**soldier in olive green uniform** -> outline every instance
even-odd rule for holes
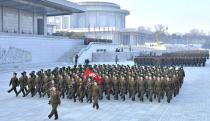
[[[39,72],[41,71],[37,72],[36,85],[36,87],[35,96],[38,91],[39,95],[40,99],[42,96],[42,81],[41,72]]]
[[[96,108],[98,111],[99,108],[98,100],[99,98],[99,85],[98,87],[97,82],[94,82],[92,95],[93,97],[93,108],[97,107]]]
[[[113,76],[112,82],[113,84],[114,98],[115,100],[119,100],[118,99],[119,85],[119,81],[116,76]]]
[[[105,79],[105,86],[106,96],[107,100],[110,100],[110,95],[111,87],[110,83],[111,84],[110,80],[108,76],[106,76]]]
[[[167,101],[169,104],[172,98],[173,92],[173,83],[171,79],[172,78],[167,77],[166,80],[167,80],[166,85],[166,91]]]
[[[72,97],[71,97],[73,89],[72,80],[73,77],[69,76],[71,75],[67,75],[66,79],[67,83],[67,98],[72,99]]]
[[[27,92],[27,88],[26,85],[27,87],[28,78],[26,74],[26,72],[23,72],[21,77],[19,79],[20,86],[20,90],[18,91],[17,95],[19,95],[21,91],[23,93],[23,97],[27,96],[24,94]]]
[[[49,102],[49,105],[50,103],[52,105],[52,109],[50,114],[48,116],[49,120],[54,114],[55,116],[55,120],[59,119],[58,118],[58,114],[57,109],[58,105],[62,104],[61,103],[59,92],[57,91],[55,87],[52,87],[50,96],[51,98]]]
[[[73,88],[71,97],[75,100],[73,101],[76,102],[77,92],[78,87],[77,84],[77,80],[76,82],[77,77],[76,76],[73,80],[72,78],[72,82]]]
[[[80,102],[83,102],[83,100],[85,93],[84,95],[85,91],[84,82],[83,82],[81,78],[80,78],[79,82],[78,93],[78,97]]]
[[[145,82],[143,81],[145,81],[143,77],[141,76],[142,77],[138,77],[137,82],[138,91],[138,95],[140,99],[140,101],[142,101],[143,103],[144,99],[145,87]]]
[[[157,95],[158,101],[159,102],[160,102],[162,91],[162,87],[163,85],[162,84],[161,77],[157,77],[157,80],[155,82],[155,94]]]
[[[87,97],[87,102],[93,103],[92,102],[92,93],[93,85],[93,81],[89,78],[88,77],[87,87],[86,85],[87,94],[86,99]]]
[[[17,73],[13,73],[13,76],[10,81],[9,86],[13,85],[12,86],[12,87],[9,91],[8,89],[8,93],[9,93],[14,90],[14,91],[17,97],[18,93],[17,95],[17,89],[16,88],[18,85],[18,78],[16,77]]]
[[[135,101],[136,85],[136,83],[133,76],[131,76],[130,75],[128,84],[129,86],[129,98],[132,98],[132,101]]]
[[[64,76],[63,77],[60,73],[59,75],[59,82],[58,83],[60,94],[61,92],[60,97],[61,95],[64,100],[65,97],[65,86],[66,84]]]
[[[27,93],[26,92],[26,97],[31,91],[31,97],[33,97],[35,92],[35,81],[36,77],[34,73],[35,72],[31,72],[30,74],[30,78],[28,80],[28,87],[29,89]]]
[[[121,75],[120,82],[120,86],[119,84],[121,95],[121,97],[124,102],[125,99],[126,87],[126,83],[125,79],[123,75]]]
[[[153,90],[154,86],[153,83],[154,85],[153,80],[151,76],[151,74],[148,79],[147,86],[147,93],[149,94],[147,94],[149,98],[149,101],[152,102],[153,98]]]

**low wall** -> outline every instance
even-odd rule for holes
[[[37,37],[11,36],[2,36],[1,34],[0,39],[0,48],[4,48],[4,49],[8,50],[8,48],[13,47],[21,49],[31,53],[31,62],[34,63],[52,62],[56,62],[60,56],[61,57],[65,52],[72,50],[71,49],[78,45],[82,45],[83,44],[83,40],[75,40],[63,38],[59,38]]]

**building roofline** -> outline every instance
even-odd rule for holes
[[[66,0],[0,0],[0,5],[2,5],[8,7],[15,7],[13,8],[22,9],[19,7],[23,6],[27,6],[22,8],[24,9],[27,8],[26,10],[32,9],[31,10],[32,12],[34,8],[32,7],[35,7],[41,11],[40,8],[44,10],[45,9],[47,9],[47,11],[45,11],[45,14],[48,16],[66,15],[69,15],[73,13],[82,13],[86,11],[85,7],[82,6],[72,2],[70,2]],[[50,9],[51,7],[52,9],[51,11]],[[49,11],[48,10],[49,7]]]
[[[78,13],[82,13],[86,11],[86,9],[82,6],[81,6],[76,3],[71,2],[66,0],[39,0],[47,6],[52,7],[56,7],[54,8],[64,10],[68,12]]]
[[[92,5],[97,4],[95,5],[99,4],[97,5],[102,4],[107,5],[115,7],[120,8],[120,6],[118,4],[110,2],[98,1],[85,1],[83,2],[78,2],[78,4],[83,5]]]

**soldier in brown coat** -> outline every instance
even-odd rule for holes
[[[12,86],[12,87],[9,91],[8,89],[8,93],[9,93],[14,90],[14,91],[17,97],[18,93],[17,95],[17,89],[16,88],[18,85],[18,78],[16,77],[17,73],[13,73],[13,76],[10,81],[9,86],[13,85]]]
[[[87,89],[86,94],[87,92],[86,96],[87,102],[93,103],[92,102],[92,90],[93,84],[91,79],[89,77],[88,80],[86,87],[86,91]]]
[[[95,108],[95,105],[97,110],[99,109],[98,98],[99,100],[99,88],[96,81],[95,83],[94,81],[93,90],[93,94],[92,92],[93,100],[93,108]]]
[[[42,87],[42,83],[41,72],[39,72],[41,71],[37,72],[36,85],[36,87],[35,96],[38,91],[39,95],[40,99],[42,96],[42,89],[41,91]]]
[[[52,106],[52,108],[51,112],[48,116],[49,120],[54,114],[55,116],[55,120],[59,119],[58,118],[58,114],[57,109],[58,105],[60,105],[61,104],[60,95],[56,88],[54,87],[52,87],[51,90],[51,95],[50,93],[51,100],[50,98],[49,104],[53,105]]]
[[[33,97],[35,92],[35,83],[36,75],[35,77],[34,72],[31,72],[30,74],[30,78],[28,80],[28,88],[29,88],[26,94],[26,97],[31,91],[31,97]]]
[[[144,78],[141,76],[142,77],[138,77],[137,82],[138,96],[140,98],[140,102],[141,100],[143,103],[145,90],[145,85]]]
[[[125,79],[123,75],[121,75],[120,82],[119,86],[120,84],[119,88],[120,86],[120,93],[122,94],[120,94],[123,101],[125,100],[126,87],[126,83]]]
[[[117,77],[115,76],[114,75],[112,80],[113,84],[114,98],[116,100],[118,100],[118,96],[119,88],[119,82]]]
[[[107,100],[110,100],[110,93],[111,89],[110,80],[108,76],[106,76],[105,79],[105,85],[106,83],[105,87],[106,95]]]
[[[20,73],[23,75],[19,78],[20,88],[20,89],[17,94],[18,95],[19,95],[21,91],[23,93],[23,97],[27,96],[25,94],[27,91],[27,86],[26,88],[27,84],[28,78],[26,74],[26,72],[22,72],[24,73]]]

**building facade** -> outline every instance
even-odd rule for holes
[[[77,13],[77,14],[61,16],[52,17],[48,17],[48,22],[52,22],[56,23],[56,31],[83,32],[84,32],[86,37],[89,38],[110,39],[111,39],[113,43],[128,46],[137,46],[143,43],[141,43],[141,39],[139,31],[136,29],[127,29],[126,26],[126,17],[131,13],[127,10],[121,9],[122,8],[118,5],[114,3],[106,2],[79,2],[78,4],[82,6],[86,9],[86,12],[82,13]]]
[[[43,35],[47,35],[47,16],[68,15],[73,13],[77,13],[84,12],[84,9],[80,6],[74,3],[64,0],[13,0],[1,0],[0,3],[0,32],[11,33],[26,34]]]
[[[81,2],[77,4],[85,7],[86,8],[86,12],[77,14],[71,16],[71,23],[70,27],[73,28],[94,28],[102,28],[107,27],[114,28],[118,30],[125,28],[125,24],[126,20],[125,19],[128,14],[129,16],[129,11],[121,9],[120,6],[114,3],[102,2]]]
[[[86,31],[89,29],[100,29],[101,31],[109,28],[111,31],[111,29],[118,30],[124,29],[126,25],[126,16],[129,15],[129,11],[121,9],[120,6],[114,3],[104,2],[79,2],[78,4],[85,8],[86,10],[86,12],[84,13],[80,13],[69,16],[65,16],[49,17],[48,21],[50,22],[54,22],[53,21],[57,24],[56,29],[59,31],[67,30],[72,31],[82,30]]]

